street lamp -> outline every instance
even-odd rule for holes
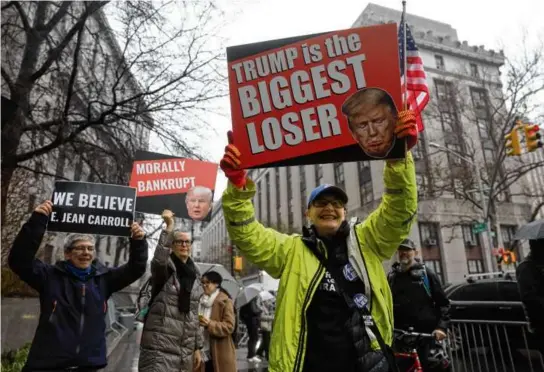
[[[486,224],[486,233],[488,238],[489,250],[490,250],[486,256],[486,259],[488,266],[489,271],[492,271],[493,267],[491,260],[491,250],[493,247],[493,242],[491,234],[491,227],[489,219],[487,216],[487,205],[485,197],[484,190],[482,183],[481,175],[479,167],[470,159],[461,155],[454,151],[448,148],[433,142],[430,142],[428,146],[442,150],[472,165],[475,171],[476,176],[478,184],[479,191],[482,202],[482,207],[483,217]]]

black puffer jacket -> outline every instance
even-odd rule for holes
[[[544,318],[542,315],[544,312],[544,245],[542,245],[543,239],[540,243],[542,246],[537,250],[533,250],[519,266],[516,271],[517,280],[520,291],[521,299],[523,303],[532,327],[540,337],[544,340]],[[536,243],[530,242],[536,245]]]
[[[405,330],[412,326],[415,331],[430,333],[437,328],[445,330],[448,328],[450,319],[449,315],[450,303],[443,290],[438,276],[431,270],[423,266],[420,262],[416,262],[411,268],[406,271],[402,271],[399,263],[394,264],[392,270],[388,276],[388,280],[391,287],[393,297],[395,328]],[[423,281],[425,271],[426,271],[430,287],[430,297]]]

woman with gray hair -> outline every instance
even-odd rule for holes
[[[140,345],[139,372],[162,372],[166,371],[189,372],[199,368],[202,361],[201,350],[203,346],[203,335],[199,326],[198,309],[200,297],[203,291],[200,285],[200,272],[190,256],[191,252],[191,237],[188,233],[174,230],[174,220],[173,213],[169,210],[163,210],[162,217],[166,224],[166,229],[162,231],[151,265],[151,272],[152,296],[145,322]]]
[[[107,300],[113,293],[122,289],[134,282],[145,273],[147,260],[147,244],[143,230],[136,222],[131,225],[130,254],[127,264],[111,269],[107,268],[95,260],[95,241],[93,236],[84,234],[72,234],[67,237],[64,246],[64,260],[53,266],[46,264],[35,258],[47,226],[53,205],[49,200],[37,207],[31,217],[24,225],[14,241],[8,260],[10,268],[24,281],[36,290],[40,294],[41,311],[38,325],[23,372],[38,371],[81,371],[90,372],[99,370],[107,365],[105,332],[106,328],[105,316],[107,311]]]

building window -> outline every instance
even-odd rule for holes
[[[425,266],[430,268],[431,270],[435,272],[440,279],[442,284],[444,283],[444,279],[442,269],[441,260],[436,260],[432,259],[430,260],[424,260]]]
[[[299,166],[300,180],[300,196],[301,212],[301,216],[303,225],[305,224],[306,200],[307,199],[306,192],[306,182],[305,167],[306,166],[303,165]]]
[[[470,65],[470,76],[476,78],[480,77],[479,76],[478,66],[476,64],[472,63]]]
[[[447,153],[448,159],[448,161],[450,168],[456,166],[463,166],[463,160],[457,156],[452,154],[449,152]],[[460,144],[448,143],[447,142],[446,147],[454,153],[459,154],[461,157],[462,150]]]
[[[359,181],[360,197],[360,205],[362,206],[369,202],[373,201],[373,189],[371,172],[370,161],[361,161],[356,164],[358,164]]]
[[[444,111],[442,112],[441,113],[441,122],[443,130],[443,131],[448,132],[458,132],[458,128],[459,128],[456,114],[454,112]]]
[[[468,272],[470,274],[475,274],[482,273],[484,272],[483,265],[483,260],[479,260],[469,259],[471,260],[467,260]]]
[[[425,158],[425,146],[423,141],[423,137],[420,137],[419,141],[418,142],[414,148],[412,150],[413,157],[414,161],[416,161],[421,160]]]
[[[316,164],[315,166],[314,164],[315,179],[316,183],[316,187],[322,184],[323,178],[323,166],[320,164]]]
[[[292,226],[294,220],[293,215],[293,206],[292,181],[292,176],[291,167],[286,167],[287,175],[287,179],[286,181],[287,185],[287,189],[288,211],[288,224],[287,228],[290,229]]]
[[[465,248],[471,248],[477,245],[477,239],[473,231],[472,226],[473,225],[462,225],[462,231]]]
[[[485,109],[487,106],[487,95],[485,90],[481,89],[470,88],[473,105],[478,109]]]
[[[335,163],[333,164],[334,170],[334,175],[335,185],[343,189],[345,188],[345,184],[344,171],[343,163]]]
[[[489,128],[490,130],[488,122],[486,119],[477,119],[477,124],[481,139],[485,140],[490,139]]]
[[[419,199],[423,199],[425,197],[426,179],[425,175],[424,175],[420,173],[416,173],[416,182],[418,193],[418,197]]]
[[[505,225],[501,225],[500,227],[501,231],[501,235],[504,246],[504,248],[508,248],[509,249],[513,248],[514,238],[517,226]]]
[[[271,215],[270,194],[270,174],[268,171],[265,176],[266,192],[267,197],[265,198],[266,216],[266,220],[268,225],[272,224],[271,223]]]
[[[423,246],[430,247],[438,247],[438,227],[436,223],[419,223],[420,237]]]
[[[443,56],[439,55],[435,55],[435,60],[436,68],[440,70],[445,70],[445,67],[444,60]]]
[[[446,103],[451,106],[453,105],[455,96],[452,82],[441,80],[435,79],[435,89],[437,94],[438,102],[442,103]]]

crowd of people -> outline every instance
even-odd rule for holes
[[[252,200],[256,190],[255,184],[240,167],[240,153],[229,134],[229,144],[220,165],[230,182],[221,200],[227,228],[231,240],[252,262],[280,281],[275,309],[265,306],[258,296],[240,309],[239,316],[248,331],[248,360],[255,363],[268,358],[270,372],[301,371],[387,372],[399,370],[393,351],[395,327],[433,334],[434,340],[419,345],[418,352],[425,372],[430,369],[426,363],[432,342],[441,342],[447,337],[449,322],[449,303],[437,275],[418,259],[416,246],[408,237],[417,212],[417,193],[413,158],[408,151],[405,160],[386,160],[383,176],[384,192],[380,206],[363,220],[347,218],[348,197],[344,189],[331,185],[320,185],[311,192],[307,202],[306,216],[309,223],[299,235],[287,235],[265,227],[256,220]],[[34,257],[40,245],[53,207],[49,200],[38,206],[15,240],[9,258],[10,268],[40,294],[41,312],[36,332],[24,371],[96,371],[106,366],[105,317],[108,297],[137,280],[145,273],[148,251],[147,240],[143,229],[135,222],[131,227],[129,262],[117,268],[106,268],[95,259],[95,242],[93,236],[82,234],[68,234],[64,248],[65,259],[53,266],[45,264]],[[151,262],[151,293],[140,319],[143,323],[138,370],[142,372],[182,371],[225,372],[236,371],[236,348],[233,340],[237,321],[234,299],[222,287],[223,278],[215,271],[201,273],[191,256],[192,237],[188,232],[174,230],[174,214],[166,209],[162,214],[164,226]],[[542,241],[531,241],[531,256],[518,270],[521,293],[536,333],[543,335],[540,313],[544,310],[542,288]],[[395,133],[413,147],[417,141],[417,131],[413,112],[399,112]],[[396,253],[399,259],[387,276],[382,263],[392,258]],[[256,348],[260,328],[263,342]]]

